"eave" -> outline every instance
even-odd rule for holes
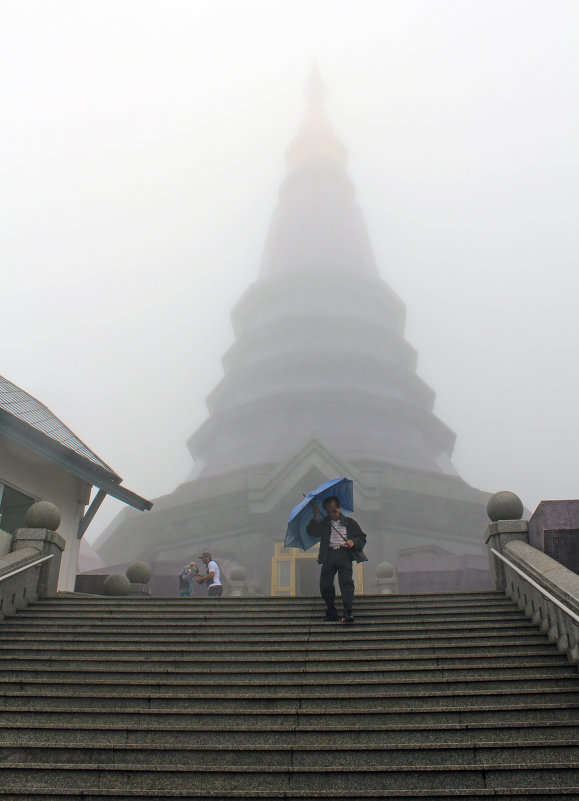
[[[46,458],[71,474],[126,504],[142,511],[152,509],[152,502],[121,486],[122,478],[112,470],[107,470],[76,453],[7,411],[0,409],[0,432],[37,454]]]

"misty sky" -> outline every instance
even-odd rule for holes
[[[2,329],[0,372],[46,404],[137,492],[151,498],[169,492],[187,476],[192,463],[184,442],[207,415],[204,399],[222,375],[220,360],[233,338],[229,310],[257,274],[269,222],[284,173],[285,150],[305,114],[304,83],[315,56],[328,88],[326,111],[350,154],[350,169],[382,276],[407,304],[407,338],[419,353],[418,372],[437,393],[435,413],[458,434],[454,463],[466,481],[484,490],[513,489],[532,511],[541,498],[578,497],[579,299],[579,2],[574,1],[493,0],[225,2],[126,0],[0,0],[0,230]],[[122,505],[108,499],[88,531],[93,540]]]

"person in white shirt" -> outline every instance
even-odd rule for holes
[[[206,567],[206,575],[195,576],[195,581],[200,584],[205,583],[208,588],[208,597],[221,597],[223,589],[220,578],[220,570],[216,561],[212,560],[212,556],[210,552],[205,551],[198,556]]]

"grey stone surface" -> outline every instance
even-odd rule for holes
[[[384,579],[388,579],[394,577],[394,569],[391,563],[385,562],[380,562],[376,568],[376,574],[377,578]]]
[[[103,594],[111,596],[123,596],[129,594],[131,586],[129,579],[125,576],[119,573],[108,576],[103,585]]]
[[[131,581],[129,595],[137,597],[151,597],[152,593],[149,584],[145,584],[133,582]]]
[[[512,792],[505,788],[494,789],[490,788],[473,790],[463,788],[450,790],[432,788],[426,791],[416,790],[414,797],[428,800],[453,798],[462,801],[480,801],[487,798],[496,801],[549,801],[579,801],[579,794],[568,788],[551,788],[545,787],[534,789],[524,796],[515,788]],[[203,790],[191,789],[187,797],[191,799],[211,799],[211,801],[232,801],[232,799],[244,799],[244,801],[268,801],[317,801],[320,797],[319,792],[304,790],[280,790],[256,791],[255,795],[243,790],[236,791],[212,792],[209,797]],[[18,801],[70,801],[71,796],[49,788],[37,788],[35,792],[19,791],[17,797]],[[365,790],[362,797],[367,801],[382,801],[386,797],[391,801],[409,801],[408,790],[389,791],[387,796],[379,789],[373,791]],[[82,793],[82,801],[116,801],[120,796],[119,791],[108,791],[104,789]],[[359,790],[346,791],[342,789],[331,793],[332,801],[358,801],[361,797]],[[159,789],[147,792],[146,798],[152,801],[174,801],[176,796],[170,789],[165,791]],[[5,794],[0,788],[0,798],[7,798],[11,801],[17,801],[10,791]],[[138,797],[129,789],[127,797],[134,798]],[[144,797],[139,790],[139,799]]]
[[[46,529],[52,531],[57,531],[61,521],[61,515],[60,511],[56,505],[48,501],[43,500],[35,503],[30,506],[26,513],[25,519],[27,527],[31,529]]]
[[[25,547],[0,557],[0,621],[7,615],[12,614],[37,598],[40,566],[22,570],[27,565],[37,560],[41,555],[38,549],[31,547]],[[16,575],[9,577],[12,572],[20,570]]]
[[[513,570],[506,565],[505,572],[507,580],[506,591],[519,606],[547,635],[550,641],[557,644],[558,649],[566,653],[571,662],[579,663],[579,625],[574,619]],[[539,585],[577,616],[579,615],[579,576],[563,566],[547,555],[523,542],[512,542],[505,547],[503,554]]]
[[[138,561],[130,564],[126,571],[126,576],[131,583],[140,584],[148,584],[152,576],[152,572],[150,566],[146,563],[142,561]]]
[[[489,499],[487,505],[487,514],[491,521],[495,522],[501,520],[518,520],[522,517],[523,511],[523,505],[521,500],[515,493],[508,491],[500,491],[493,494]]]
[[[230,569],[230,580],[238,582],[242,582],[246,580],[247,576],[247,572],[245,568],[241,566],[237,565]]]
[[[35,529],[17,529],[13,535],[12,551],[15,552],[21,549],[32,547],[38,550],[41,556],[50,556],[51,558],[42,564],[39,569],[38,582],[36,592],[37,597],[44,598],[56,595],[62,555],[66,545],[64,538],[53,530],[47,529],[33,528]]]
[[[0,558],[4,556],[10,552],[12,543],[12,535],[4,530],[0,529]]]
[[[488,525],[485,532],[485,541],[487,545],[490,570],[495,589],[500,591],[504,591],[506,586],[505,564],[493,554],[491,548],[502,554],[507,544],[517,541],[528,542],[528,521],[524,520],[508,520],[501,521],[493,522]]]
[[[376,577],[374,581],[374,593],[381,595],[391,595],[397,592],[397,582],[396,577],[393,576],[389,578],[384,578]]]
[[[0,558],[0,577],[20,568],[40,557],[40,551],[33,547],[28,546],[7,554]]]
[[[448,798],[450,789],[463,801],[474,786],[478,794],[508,786],[521,799],[529,787],[535,800],[542,788],[565,787],[577,764],[576,671],[512,602],[494,592],[480,595],[359,597],[354,627],[321,624],[319,599],[256,598],[226,599],[219,605],[133,598],[49,599],[0,624],[0,754],[4,791],[53,791],[91,799],[91,793],[133,797],[212,798],[267,798],[266,788],[281,798],[364,797]]]
[[[528,535],[528,520],[502,520],[489,523],[486,529],[486,540],[488,543],[488,537],[492,535],[509,534],[515,534]],[[526,536],[521,539],[526,540]]]
[[[579,575],[566,568],[547,555],[539,551],[528,543],[520,542],[513,542],[505,547],[504,555],[528,574],[573,611],[579,615]]]

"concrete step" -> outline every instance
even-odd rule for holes
[[[468,675],[459,679],[451,674],[434,675],[417,672],[412,675],[391,676],[388,672],[371,679],[363,672],[348,680],[328,681],[325,676],[309,676],[304,674],[269,676],[253,675],[222,677],[210,675],[178,675],[158,674],[153,678],[139,674],[122,675],[102,673],[95,678],[84,677],[76,678],[58,674],[53,676],[9,675],[0,681],[0,696],[17,690],[21,693],[79,696],[113,694],[115,698],[146,693],[150,695],[174,695],[231,698],[259,697],[264,698],[295,698],[298,693],[301,698],[323,698],[330,702],[346,698],[386,697],[395,691],[397,697],[415,694],[435,696],[441,693],[471,693],[498,692],[507,694],[563,692],[576,693],[579,700],[579,682],[576,672],[567,672],[558,678],[542,671],[534,676],[516,676],[502,672],[490,678]]]
[[[207,666],[207,654],[189,650],[172,653],[133,648],[128,655],[124,649],[56,650],[33,648],[25,651],[15,646],[11,653],[0,650],[0,671],[24,669],[61,670],[66,670],[151,671],[222,673],[237,673],[240,669],[258,673],[281,672],[299,672],[326,673],[331,662],[331,671],[341,673],[360,669],[385,671],[442,670],[491,670],[502,668],[507,671],[521,669],[535,670],[541,668],[557,671],[567,669],[572,673],[577,671],[563,654],[553,653],[552,646],[548,646],[548,654],[536,654],[525,651],[500,657],[481,654],[476,657],[444,657],[415,655],[413,659],[403,659],[386,655],[361,652],[357,655],[355,665],[340,651],[326,652],[312,659],[307,651],[282,652],[273,659],[253,659],[251,663],[240,661],[238,654],[220,655],[223,659],[216,662],[209,657],[212,667]]]
[[[257,792],[298,790],[314,796],[319,790],[350,793],[362,791],[403,791],[410,787],[427,791],[432,788],[482,790],[512,787],[532,789],[575,788],[579,787],[579,770],[575,763],[546,763],[531,769],[526,763],[498,764],[475,763],[425,766],[353,766],[344,771],[341,767],[326,766],[322,771],[318,767],[254,766],[205,766],[174,764],[170,766],[98,765],[30,763],[11,764],[3,770],[4,789],[30,790],[39,787],[57,790],[94,787],[143,791],[178,791],[189,794],[191,787],[211,787],[225,796],[232,791]]]
[[[248,687],[223,687],[217,692],[206,687],[203,692],[203,702],[215,710],[243,713],[261,711],[292,713],[306,707],[310,713],[324,713],[338,706],[342,712],[386,712],[391,709],[429,709],[443,706],[447,709],[459,709],[463,707],[495,707],[500,704],[503,709],[531,704],[538,700],[544,703],[572,704],[577,702],[577,690],[550,685],[545,689],[537,685],[519,690],[499,685],[488,689],[479,689],[474,686],[463,689],[424,689],[425,685],[418,685],[417,689],[409,688],[405,691],[397,688],[353,691],[339,695],[339,702],[319,688],[269,688],[267,693]],[[156,710],[170,712],[179,706],[193,703],[200,696],[193,686],[188,693],[180,687],[145,687],[140,690],[112,691],[112,686],[103,685],[90,691],[60,689],[52,687],[4,690],[0,694],[0,709],[36,709],[41,712],[69,705],[86,709],[99,709],[119,712],[125,711]]]
[[[443,595],[357,598],[355,626],[322,623],[320,599],[94,599],[59,598],[33,606],[0,625],[0,760],[3,768],[0,798],[27,799],[195,798],[331,799],[376,798],[570,798],[579,794],[578,673],[512,603],[497,593]]]
[[[32,617],[38,614],[45,618],[75,615],[86,615],[100,617],[158,615],[162,617],[176,617],[202,619],[218,618],[237,621],[245,619],[265,620],[270,619],[298,620],[313,618],[324,614],[325,608],[321,600],[316,604],[306,607],[287,606],[283,608],[267,607],[254,608],[243,606],[227,606],[213,604],[209,607],[203,607],[193,600],[183,599],[177,605],[155,608],[142,601],[139,605],[111,607],[92,605],[80,608],[76,605],[68,606],[40,607],[32,604],[25,611],[25,617]],[[360,618],[371,619],[378,617],[411,619],[423,617],[442,616],[457,614],[464,617],[488,614],[517,615],[520,611],[517,606],[510,601],[503,603],[498,602],[460,605],[452,604],[433,604],[429,606],[406,606],[363,605],[356,600],[355,609]],[[342,603],[339,596],[336,604]]]
[[[545,678],[554,679],[561,677],[577,678],[577,668],[565,661],[543,664],[512,665],[506,664],[478,667],[407,665],[394,664],[378,665],[360,660],[355,663],[345,662],[338,666],[327,662],[311,664],[306,661],[288,664],[273,661],[247,668],[241,676],[238,666],[228,667],[216,662],[211,671],[191,658],[174,663],[141,662],[138,671],[138,683],[165,681],[172,683],[206,683],[215,684],[236,682],[243,678],[260,681],[306,684],[314,682],[327,685],[343,683],[376,682],[409,682],[441,680],[448,681],[499,681],[505,680],[540,681]],[[0,662],[0,687],[6,683],[38,681],[54,683],[89,684],[111,677],[117,682],[129,684],[135,682],[135,663],[127,661],[121,663],[109,660],[30,660],[14,659],[10,670]]]
[[[568,742],[531,741],[508,745],[504,743],[459,743],[370,745],[366,743],[351,743],[344,732],[342,744],[335,746],[289,744],[285,746],[279,744],[258,746],[245,744],[215,743],[210,746],[138,743],[133,745],[89,744],[83,746],[59,745],[54,741],[39,745],[3,745],[2,750],[2,766],[4,771],[12,765],[28,762],[49,765],[86,765],[113,766],[121,764],[133,767],[162,767],[167,769],[174,765],[214,767],[241,767],[248,765],[269,770],[274,767],[313,768],[324,769],[331,765],[345,770],[374,767],[386,769],[413,766],[469,766],[479,764],[505,766],[512,762],[537,768],[555,763],[574,764],[579,766],[579,739]]]
[[[240,626],[229,629],[208,626],[207,631],[194,626],[92,626],[72,623],[67,626],[19,626],[3,623],[1,642],[6,643],[27,640],[37,641],[42,637],[43,642],[51,639],[100,641],[113,640],[164,640],[197,641],[222,643],[245,642],[291,642],[314,643],[343,641],[352,642],[359,640],[369,642],[380,640],[408,642],[419,640],[423,643],[425,635],[432,639],[458,640],[484,638],[497,640],[506,637],[522,637],[537,640],[543,637],[536,627],[524,621],[512,623],[460,627],[443,625],[413,626],[409,629],[397,629],[379,624],[372,626],[344,625],[340,623],[326,623],[318,627],[314,626],[302,631],[294,630],[287,626],[244,627]]]
[[[417,605],[422,607],[452,605],[469,605],[491,603],[513,604],[503,593],[475,593],[408,595],[403,594],[389,595],[366,594],[357,596],[357,602],[362,606],[412,606]],[[34,602],[36,606],[50,608],[60,606],[72,606],[82,608],[88,606],[112,607],[145,604],[155,607],[176,606],[186,603],[194,603],[211,609],[217,602],[203,594],[187,600],[176,595],[139,598],[131,596],[108,597],[100,596],[83,597],[79,595],[66,597],[61,596],[44,599]],[[301,608],[310,607],[321,603],[320,594],[315,595],[290,597],[286,596],[251,596],[231,597],[225,596],[219,599],[219,605],[225,607],[272,608]]]
[[[275,633],[285,629],[296,634],[342,627],[339,622],[327,621],[323,613],[313,618],[300,620],[268,617],[261,620],[251,617],[243,617],[238,620],[218,617],[171,616],[163,617],[142,615],[93,617],[75,615],[41,618],[29,618],[21,620],[5,619],[4,624],[8,633],[18,628],[23,631],[38,631],[42,626],[47,632],[70,629],[111,630],[126,629],[131,630],[145,626],[152,631],[164,628],[170,631],[191,630],[204,632],[213,631],[235,633],[239,631],[248,632],[263,631]],[[532,623],[523,615],[481,614],[477,616],[442,615],[407,617],[377,615],[373,617],[355,615],[355,631],[400,631],[475,628],[532,628]]]
[[[97,658],[115,654],[137,659],[155,656],[189,659],[194,655],[196,664],[232,662],[260,664],[279,661],[338,662],[348,662],[353,659],[373,660],[432,659],[441,665],[443,660],[477,660],[519,657],[559,658],[555,645],[549,643],[545,636],[529,639],[503,640],[492,642],[476,640],[476,645],[464,645],[463,642],[432,641],[427,645],[422,640],[402,648],[388,640],[373,643],[331,640],[312,642],[308,650],[307,643],[269,642],[265,651],[246,641],[223,644],[218,642],[209,644],[192,639],[191,643],[176,643],[171,639],[154,643],[133,641],[95,642],[93,638],[81,641],[73,639],[39,643],[15,640],[9,644],[0,645],[0,657],[57,657],[67,658],[71,655]]]
[[[510,705],[504,704],[503,699],[488,698],[486,704],[473,704],[467,699],[453,708],[433,702],[415,706],[389,702],[381,709],[370,708],[361,715],[357,708],[347,709],[340,707],[319,708],[312,705],[301,707],[298,702],[290,710],[262,709],[250,705],[244,710],[226,706],[210,711],[188,704],[181,704],[172,708],[159,709],[146,704],[134,704],[132,708],[106,708],[98,702],[89,707],[63,698],[60,704],[56,701],[48,708],[40,710],[30,704],[10,703],[9,699],[1,706],[2,712],[0,719],[3,724],[16,726],[29,725],[42,721],[43,725],[58,727],[122,726],[133,729],[163,727],[195,731],[216,728],[226,731],[240,726],[253,729],[275,726],[283,729],[298,730],[312,728],[323,731],[338,728],[348,731],[356,729],[363,725],[370,729],[388,726],[394,727],[464,725],[466,719],[472,726],[512,724],[524,721],[529,725],[567,723],[577,725],[579,705],[576,700],[567,702],[558,697],[537,696],[522,702],[512,701]]]
[[[75,746],[105,744],[113,746],[141,745],[186,746],[212,747],[228,745],[254,747],[269,746],[331,748],[343,748],[345,735],[349,744],[382,747],[397,745],[437,745],[458,743],[476,747],[482,744],[493,745],[538,742],[545,743],[570,743],[576,741],[577,729],[573,721],[538,722],[534,724],[521,721],[465,724],[447,723],[380,725],[371,728],[353,719],[346,736],[344,728],[325,726],[321,729],[313,726],[294,728],[263,724],[258,729],[242,725],[218,727],[210,721],[202,728],[187,728],[156,725],[155,721],[142,720],[139,726],[132,727],[120,724],[98,725],[92,720],[84,727],[44,720],[44,715],[19,723],[0,723],[0,745],[32,745],[45,746],[50,743],[60,747],[67,744]]]
[[[196,621],[177,621],[169,619],[145,618],[131,622],[114,619],[106,619],[99,622],[86,621],[78,616],[57,622],[12,622],[7,619],[3,622],[2,639],[13,634],[22,637],[41,635],[45,638],[68,633],[80,634],[85,633],[101,635],[130,634],[172,636],[209,636],[222,638],[241,635],[265,638],[269,636],[313,637],[317,635],[326,635],[331,631],[333,635],[360,638],[367,636],[412,635],[446,632],[450,635],[469,631],[473,634],[487,632],[505,633],[532,632],[537,630],[527,618],[488,618],[481,615],[477,620],[467,621],[456,618],[426,622],[386,622],[382,620],[371,622],[357,619],[353,626],[345,626],[339,622],[309,621],[289,624],[283,621],[262,623],[223,623],[218,620]]]
[[[37,788],[33,793],[17,788],[4,791],[0,788],[0,799],[9,799],[13,801],[91,801],[112,801],[119,798],[130,799],[149,799],[153,801],[172,801],[176,798],[200,799],[211,799],[211,801],[230,801],[241,797],[245,801],[316,801],[321,798],[330,798],[334,801],[355,801],[360,798],[369,801],[378,801],[383,798],[392,801],[408,801],[414,799],[460,799],[460,801],[478,801],[490,798],[496,801],[552,801],[557,798],[566,801],[579,801],[579,792],[573,787],[550,789],[480,789],[471,791],[467,789],[450,790],[437,788],[400,792],[383,790],[369,791],[354,791],[350,794],[318,791],[313,795],[306,791],[251,791],[253,792],[230,790],[224,795],[219,791],[190,789],[185,796],[179,791],[150,791],[116,790],[110,791],[95,789],[84,789],[80,795],[76,789],[53,790],[45,788]]]
[[[168,608],[157,609],[144,607],[97,609],[88,607],[84,609],[54,607],[56,608],[30,607],[19,612],[18,619],[51,620],[66,619],[73,615],[89,619],[97,619],[101,620],[113,618],[125,619],[149,617],[153,615],[161,619],[202,620],[244,621],[249,619],[264,622],[272,619],[296,622],[313,618],[324,614],[324,607],[322,603],[313,608],[298,610],[292,607],[281,609],[245,609],[241,608],[219,609],[200,609],[193,604],[182,604],[174,609]],[[495,603],[458,608],[450,605],[427,608],[386,607],[377,605],[373,607],[357,605],[356,609],[360,618],[366,620],[394,618],[404,620],[442,618],[449,616],[470,619],[476,619],[479,615],[490,616],[521,616],[520,610],[510,602],[508,606]]]
[[[381,790],[372,790],[368,791],[356,790],[349,794],[318,790],[313,796],[310,792],[297,790],[265,791],[228,790],[225,795],[220,791],[189,789],[185,796],[179,791],[156,791],[121,789],[110,791],[84,788],[81,794],[75,789],[52,790],[48,788],[37,788],[32,792],[16,788],[3,791],[0,787],[0,799],[9,799],[13,801],[95,801],[111,801],[118,798],[129,799],[149,799],[153,801],[172,801],[176,798],[200,799],[211,799],[211,801],[228,801],[241,798],[246,801],[316,801],[321,798],[330,798],[334,801],[355,801],[360,798],[366,801],[378,801],[383,798],[392,801],[411,801],[415,799],[460,799],[460,801],[478,801],[490,798],[496,801],[552,801],[557,798],[566,801],[579,801],[579,791],[573,787],[541,788],[540,789],[526,788],[479,789],[475,790],[435,788],[397,791]]]
[[[195,664],[195,670],[210,671],[240,670],[241,672],[270,670],[274,667],[283,672],[284,666],[293,669],[309,670],[313,673],[325,671],[330,664],[333,670],[349,670],[352,664],[351,659],[344,653],[332,651],[311,655],[298,651],[284,651],[269,649],[269,653],[255,657],[252,652],[199,652],[194,650],[167,652],[144,648],[137,650],[125,647],[113,651],[103,648],[101,653],[92,649],[76,651],[77,657],[97,667],[101,658],[106,661],[115,655],[123,660],[131,659],[139,668],[158,658],[163,661],[171,657],[174,665]],[[361,652],[357,665],[375,670],[387,669],[393,667],[412,669],[416,666],[427,665],[441,668],[468,667],[473,663],[484,666],[495,665],[501,652],[501,648],[488,646],[484,648],[468,648],[455,647],[415,649],[396,649]],[[70,651],[56,647],[53,651],[38,649],[38,657],[50,660],[55,656],[69,664],[73,664]],[[538,656],[542,659],[557,659],[556,664],[562,664],[554,654],[555,648],[551,645],[533,649],[528,658],[530,665]],[[506,665],[515,655],[520,665],[518,650],[514,647],[506,650],[505,661]],[[15,660],[21,660],[24,651],[16,651]],[[31,658],[37,656],[33,651]]]
[[[153,599],[149,598],[92,596],[89,598],[78,595],[61,596],[36,602],[39,606],[70,605],[78,606],[89,605],[112,606],[148,603],[157,607],[180,604],[184,602],[192,602],[210,607],[216,603],[221,605],[258,607],[262,606],[279,608],[288,605],[298,608],[320,603],[320,595],[302,596],[291,598],[280,596],[238,597],[224,597],[217,600],[202,596],[192,599],[181,599],[176,594],[169,596],[157,596]],[[434,604],[478,604],[487,601],[512,603],[503,593],[495,591],[475,592],[407,594],[386,595],[366,594],[357,596],[357,603],[372,605],[376,604],[389,606],[415,604],[426,606]]]
[[[168,610],[163,613],[137,609],[129,611],[107,611],[80,612],[76,610],[40,611],[36,613],[29,609],[22,616],[5,618],[7,622],[19,622],[23,624],[36,623],[40,621],[51,623],[66,622],[76,619],[91,622],[121,622],[128,623],[155,620],[171,622],[206,624],[217,623],[221,625],[278,625],[285,624],[301,626],[324,622],[325,608],[321,607],[314,610],[299,612],[254,611],[221,613],[217,612],[206,613],[190,610]],[[362,610],[355,607],[354,612],[358,623],[373,624],[377,622],[388,622],[405,624],[454,620],[462,621],[493,620],[513,620],[524,619],[524,614],[517,609],[505,611],[503,608],[484,608],[466,610],[446,609],[413,611],[385,610]],[[341,608],[338,601],[337,608]]]

